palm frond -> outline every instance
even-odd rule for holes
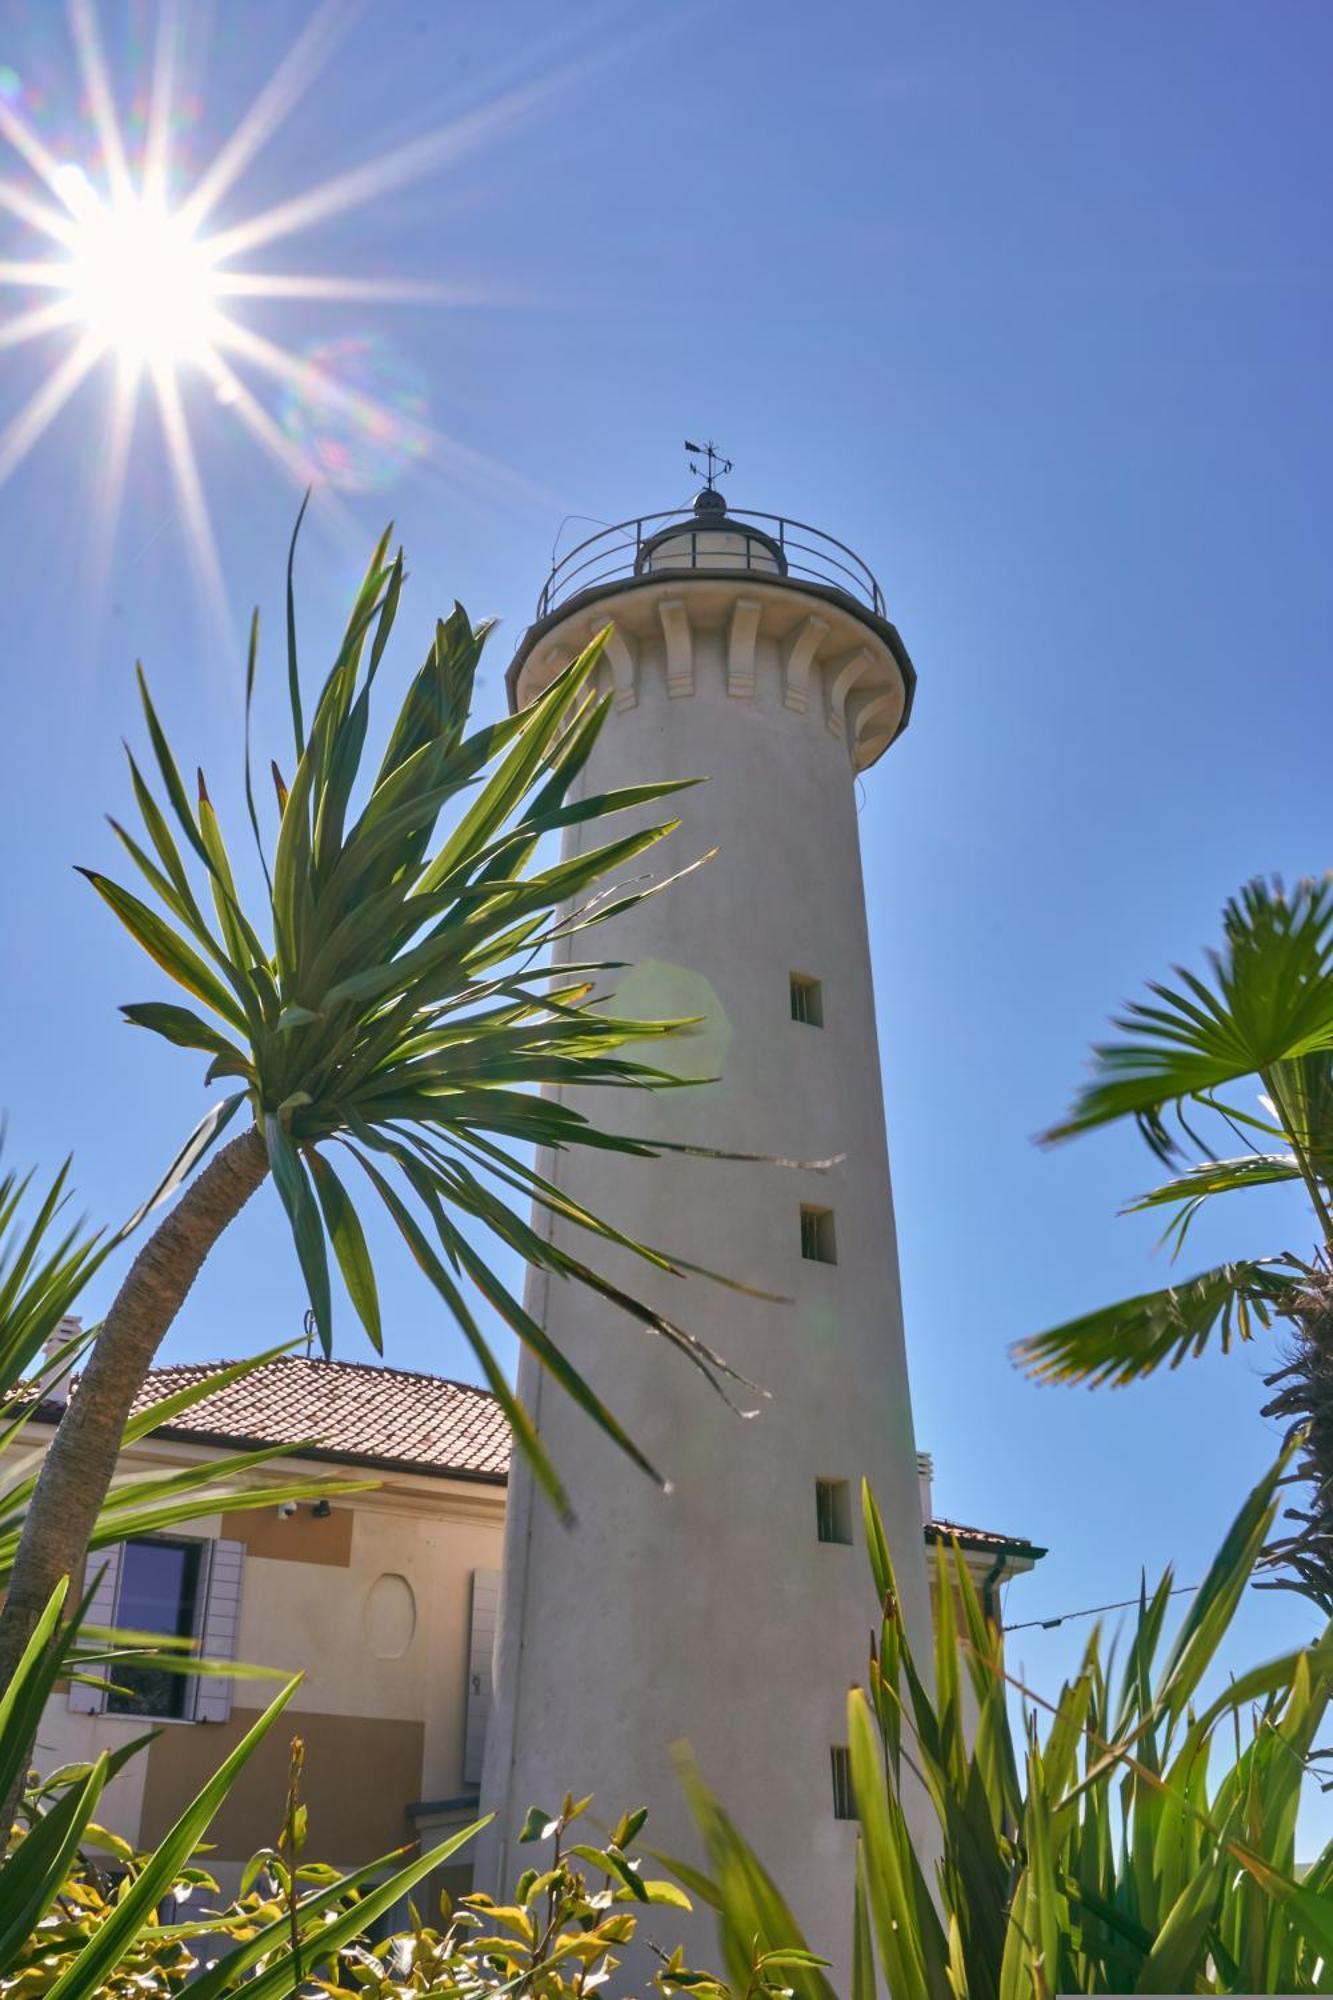
[[[1236,1342],[1247,1342],[1296,1296],[1302,1283],[1302,1267],[1293,1260],[1280,1258],[1229,1262],[1179,1284],[1120,1301],[1018,1342],[1013,1351],[1017,1363],[1040,1382],[1122,1386],[1203,1352],[1214,1341],[1225,1354]]]
[[[1173,1257],[1183,1248],[1190,1226],[1207,1202],[1218,1195],[1302,1180],[1301,1169],[1293,1153],[1263,1154],[1255,1152],[1229,1159],[1206,1160],[1128,1203],[1124,1212],[1135,1213],[1165,1207],[1175,1209],[1161,1240],[1171,1246]]]
[[[1279,883],[1253,881],[1223,910],[1223,948],[1208,954],[1209,977],[1176,967],[1176,984],[1150,982],[1151,1001],[1132,1002],[1114,1024],[1120,1037],[1093,1047],[1091,1077],[1078,1094],[1069,1115],[1042,1135],[1050,1143],[1125,1117],[1139,1118],[1165,1144],[1164,1113],[1183,1101],[1198,1100],[1242,1077],[1267,1075],[1275,1066],[1333,1050],[1333,878],[1302,881],[1288,894]]]

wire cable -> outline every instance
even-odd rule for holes
[[[1035,1619],[1005,1625],[1002,1629],[1007,1632],[1029,1629],[1055,1629],[1067,1621],[1094,1616],[1107,1611],[1139,1605],[1142,1600],[1139,1595],[1132,1598],[1067,1612],[1051,1618]],[[1166,1594],[1170,1597],[1197,1590],[1199,1585],[1191,1584],[1175,1587]]]

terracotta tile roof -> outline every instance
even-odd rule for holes
[[[510,1457],[510,1430],[495,1397],[483,1389],[430,1375],[361,1363],[288,1356],[275,1359],[191,1407],[179,1424],[165,1426],[156,1434],[235,1446],[315,1443],[319,1457],[504,1482]],[[135,1405],[136,1411],[202,1379],[226,1363],[203,1362],[162,1366],[151,1371]]]
[[[1009,1536],[935,1517],[925,1523],[926,1542],[948,1544],[956,1540],[963,1549],[992,1550],[996,1553],[1010,1553],[1038,1559],[1046,1554],[1047,1550],[1032,1544],[1024,1538]]]
[[[432,1375],[364,1363],[287,1355],[271,1361],[191,1407],[180,1424],[162,1426],[154,1435],[242,1448],[254,1445],[310,1445],[310,1455],[329,1460],[506,1483],[511,1454],[509,1426],[495,1398],[483,1388]],[[963,1548],[1039,1559],[1048,1552],[1022,1539],[934,1517],[924,1525],[927,1544],[957,1540]],[[166,1365],[151,1371],[134,1405],[135,1413],[230,1364],[213,1361]],[[57,1421],[59,1406],[45,1403],[38,1415]]]

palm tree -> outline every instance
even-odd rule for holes
[[[679,1079],[622,1052],[691,1024],[617,1019],[597,1000],[595,981],[611,962],[575,958],[570,941],[662,886],[639,877],[623,888],[604,885],[673,830],[677,821],[640,826],[572,858],[545,865],[545,836],[653,803],[682,787],[669,781],[587,796],[577,784],[610,705],[593,690],[599,638],[526,711],[468,732],[469,712],[486,626],[474,627],[460,606],[436,626],[424,664],[411,680],[377,763],[367,758],[371,697],[404,588],[402,550],[389,559],[387,530],[373,556],[306,728],[293,607],[294,534],[287,569],[287,670],[295,755],[289,783],[274,764],[278,832],[265,843],[252,780],[248,721],[258,653],[258,613],[252,621],[246,687],[245,796],[265,887],[263,911],[249,916],[202,773],[192,803],[141,672],[139,681],[158,788],[127,753],[143,837],[111,825],[152,896],[150,902],[97,871],[82,871],[128,931],[192,1004],[155,999],[123,1008],[127,1021],[210,1059],[205,1081],[228,1086],[188,1138],[168,1180],[185,1191],[136,1256],[115,1297],[32,1498],[0,1625],[1,1688],[58,1584],[82,1559],[136,1392],[212,1245],[270,1175],[286,1212],[324,1351],[333,1333],[330,1250],[354,1309],[376,1349],[383,1340],[376,1280],[346,1166],[363,1176],[465,1336],[549,1497],[567,1512],[564,1488],[490,1349],[464,1288],[471,1284],[608,1436],[645,1472],[657,1474],[611,1412],[501,1281],[464,1226],[471,1223],[519,1256],[606,1297],[679,1350],[725,1395],[726,1364],[694,1336],[531,1227],[512,1199],[535,1201],[599,1241],[633,1251],[658,1272],[684,1268],[575,1205],[531,1165],[532,1148],[584,1145],[649,1157],[645,1142],[604,1129],[546,1092],[558,1084],[637,1090],[679,1087]]]
[[[1333,877],[1302,881],[1288,894],[1279,883],[1251,882],[1223,911],[1223,946],[1210,954],[1208,977],[1176,968],[1176,984],[1150,984],[1151,999],[1134,1003],[1114,1023],[1118,1035],[1093,1049],[1092,1073],[1066,1119],[1043,1136],[1051,1143],[1130,1117],[1172,1177],[1130,1204],[1131,1211],[1162,1209],[1168,1217],[1165,1239],[1178,1255],[1196,1214],[1215,1197],[1287,1183],[1305,1195],[1309,1251],[1232,1261],[1160,1290],[1118,1302],[1019,1343],[1017,1358],[1040,1381],[1128,1384],[1217,1344],[1225,1351],[1279,1324],[1286,1343],[1265,1382],[1278,1392],[1263,1409],[1302,1439],[1296,1477],[1310,1488],[1306,1506],[1287,1511],[1292,1530],[1269,1547],[1270,1581],[1299,1591],[1333,1613]]]

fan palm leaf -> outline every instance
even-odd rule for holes
[[[1128,1205],[1131,1211],[1162,1211],[1168,1216],[1164,1239],[1177,1255],[1201,1210],[1218,1196],[1283,1185],[1300,1186],[1312,1212],[1316,1241],[1308,1259],[1290,1253],[1232,1261],[1180,1283],[1100,1309],[1017,1343],[1015,1358],[1041,1381],[1123,1385],[1217,1345],[1224,1352],[1280,1321],[1294,1333],[1286,1363],[1266,1379],[1280,1391],[1266,1409],[1306,1442],[1300,1473],[1313,1489],[1308,1509],[1288,1510],[1299,1529],[1275,1542],[1268,1556],[1289,1582],[1333,1610],[1333,1043],[1333,876],[1285,890],[1279,882],[1252,881],[1223,910],[1221,948],[1209,954],[1206,978],[1177,967],[1174,983],[1150,985],[1151,1000],[1131,1004],[1115,1023],[1120,1035],[1093,1048],[1092,1072],[1065,1119],[1043,1135],[1051,1143],[1132,1116],[1157,1156],[1179,1170]],[[1249,1150],[1221,1156],[1213,1140],[1220,1132]],[[1257,1109],[1236,1102],[1238,1084],[1255,1085]]]

